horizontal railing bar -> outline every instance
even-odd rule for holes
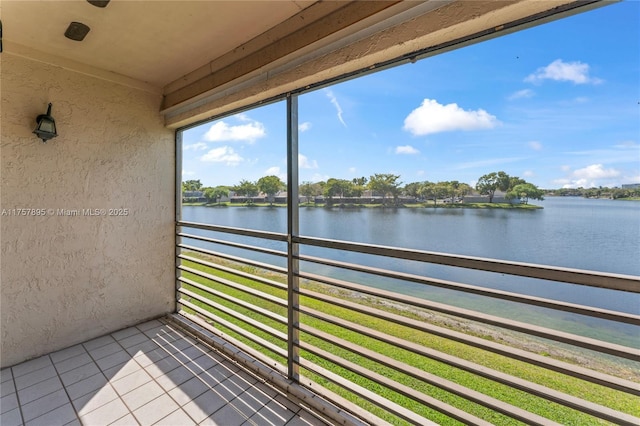
[[[197,288],[219,298],[243,307],[284,325],[288,324],[286,318],[271,311],[252,304],[219,291],[213,289],[207,286],[188,279],[184,277],[179,277],[178,280],[183,283]],[[279,302],[286,305],[286,303],[280,299]]]
[[[301,295],[325,302],[334,306],[338,306],[398,324],[484,350],[554,371],[631,394],[640,395],[640,388],[637,383],[574,365],[507,346],[487,340],[433,325],[423,321],[416,320],[399,315],[336,298],[307,290],[300,290]]]
[[[510,417],[532,425],[541,425],[550,424],[549,420],[512,405],[450,381],[356,344],[347,341],[338,337],[300,323],[300,330],[328,342],[361,356],[448,392],[465,399]],[[390,389],[403,394],[419,402],[424,403],[422,393],[349,361],[318,348],[310,349],[305,342],[301,342],[301,347],[336,364],[348,369]],[[385,381],[379,383],[378,378]]]
[[[189,256],[185,254],[181,254],[177,256],[180,260],[181,259],[199,264],[216,270],[261,283],[280,290],[287,291],[287,286],[285,284],[265,278],[233,268],[210,262]]]
[[[640,351],[629,347],[597,340],[547,328],[524,323],[453,306],[404,295],[385,290],[375,289],[370,287],[308,273],[300,273],[299,277],[357,291],[363,293],[368,294],[422,308],[428,309],[447,314],[532,335],[620,357],[640,362]]]
[[[373,372],[362,367],[343,358],[338,357],[328,352],[304,342],[300,342],[300,348],[316,355],[350,371],[368,379],[374,382],[444,414],[465,424],[476,425],[488,425],[491,424],[475,416],[441,401],[431,397],[410,387],[396,382],[380,374]],[[408,419],[406,414],[401,415],[397,411],[397,407],[391,410],[390,403],[386,398],[381,397],[372,402],[380,407],[393,413],[415,424],[415,420]],[[356,384],[345,378],[343,383],[346,389],[361,397],[365,397],[357,391]],[[319,374],[315,368],[311,368],[310,365],[321,368],[314,363],[302,357],[299,364]],[[413,411],[409,410],[413,415],[417,415]]]
[[[361,398],[370,402],[382,409],[414,425],[431,425],[434,423],[418,414],[371,391],[306,359],[300,357],[298,364],[299,366],[319,375],[356,395]],[[490,426],[491,424],[453,407],[452,412],[466,418],[465,424],[471,425]],[[426,396],[435,405],[442,406],[444,405],[449,406],[433,398]]]
[[[193,322],[225,341],[223,345],[230,349],[237,354],[238,350],[245,353],[273,368],[278,372],[286,376],[286,368],[281,363],[248,345],[209,324],[204,318],[214,321],[215,315],[211,315],[212,319],[207,315],[190,313],[184,310],[179,310],[176,312],[185,319],[180,319],[180,321],[186,321]],[[178,318],[169,317],[173,321],[178,321]],[[230,346],[225,343],[229,341]],[[234,346],[239,350],[231,347]],[[185,326],[185,324],[181,324],[181,326]]]
[[[177,269],[186,272],[190,273],[225,286],[231,288],[241,291],[246,294],[254,296],[273,303],[275,304],[282,305],[283,300],[274,296],[234,282],[229,280],[212,275],[199,270],[180,265]],[[286,307],[286,300],[285,302],[284,301]]]
[[[331,404],[335,406],[339,410],[344,410],[351,415],[359,419],[364,421],[366,425],[385,426],[392,426],[391,423],[387,422],[371,412],[340,395],[334,392],[314,381],[307,376],[299,374],[299,384],[310,390],[315,394],[327,401],[331,401]],[[426,423],[420,425],[422,426],[437,426],[437,424],[426,419]],[[349,426],[348,424],[342,423],[340,425]]]
[[[286,252],[271,249],[263,248],[257,246],[239,243],[205,237],[195,235],[191,234],[182,233],[178,233],[177,236],[184,238],[193,239],[210,243],[232,247],[255,252],[258,252],[275,256],[286,257]]]
[[[240,228],[206,224],[186,221],[178,221],[175,226],[200,229],[204,230],[251,237],[286,242],[288,238],[286,234],[266,231],[262,231]]]
[[[426,348],[422,346],[322,312],[309,308],[305,308],[300,312],[313,317],[369,337],[416,354],[424,356],[471,373],[548,400],[589,414],[617,424],[640,425],[640,419],[595,403],[522,379],[437,351]],[[421,380],[430,375],[414,367],[401,364],[390,358],[368,349],[355,346],[350,342],[309,326],[302,324],[300,330],[350,351],[355,352],[375,361]],[[474,401],[491,408],[490,406]]]
[[[178,299],[177,303],[195,311],[199,314],[213,321],[222,325],[249,340],[272,352],[285,358],[287,355],[285,350],[250,332],[229,322],[218,316],[184,299]],[[223,334],[224,339],[229,337],[223,333]]]
[[[197,300],[202,303],[206,304],[208,306],[226,314],[240,321],[274,337],[282,341],[286,341],[287,337],[286,333],[281,332],[258,321],[224,306],[184,288],[185,287],[181,287],[178,292],[189,297]]]
[[[286,274],[286,268],[280,267],[262,262],[254,261],[244,258],[230,255],[197,247],[184,244],[178,244],[177,247],[186,250],[201,253],[231,261],[264,269],[280,273]]]
[[[302,255],[297,258],[303,261],[365,273],[395,279],[453,290],[520,303],[531,305],[593,317],[636,325],[640,325],[640,315],[608,310],[599,308],[521,294],[444,280],[372,267],[365,266],[322,258]]]
[[[294,236],[292,241],[299,244],[387,257],[486,271],[568,283],[636,293],[640,293],[640,277],[634,276],[543,265],[470,256],[457,255],[376,245],[317,238]]]

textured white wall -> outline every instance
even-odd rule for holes
[[[1,90],[0,191],[1,226],[0,291],[1,365],[5,367],[174,310],[174,141],[173,132],[165,128],[159,112],[161,96],[122,86],[46,64],[5,53],[1,57]],[[36,115],[44,113],[48,102],[52,102],[59,136],[44,145],[32,132]],[[45,209],[44,216],[17,216],[16,208]],[[107,209],[107,215],[91,216],[82,214],[82,209]],[[108,209],[128,209],[127,216],[108,216]],[[63,216],[58,209],[78,210],[78,216]]]

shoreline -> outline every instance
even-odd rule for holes
[[[372,204],[336,203],[329,204],[323,203],[298,203],[299,208],[314,208],[354,210],[364,208],[399,209],[407,208],[444,209],[492,209],[515,210],[534,210],[543,209],[544,207],[532,204],[489,203],[443,203],[435,205],[431,203],[404,204],[396,205]],[[275,203],[271,204],[267,203],[206,203],[182,203],[182,206],[216,208],[238,207],[273,208],[286,208],[288,204]]]

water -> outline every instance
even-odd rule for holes
[[[301,235],[423,250],[552,265],[640,276],[640,202],[612,200],[596,200],[572,197],[553,197],[537,203],[545,208],[538,210],[505,210],[409,208],[393,209],[370,208],[348,209],[300,208],[300,231]],[[640,296],[578,286],[435,265],[419,264],[391,259],[380,259],[356,253],[338,253],[316,248],[302,248],[304,254],[332,257],[340,260],[477,285],[633,313],[640,314]],[[304,263],[301,269],[441,302],[503,316],[512,317],[533,323],[602,338],[633,346],[640,346],[640,336],[633,326],[612,325],[609,321],[581,318],[576,321],[577,316],[477,296],[461,295],[456,292],[358,274]],[[183,219],[189,221],[286,233],[286,208],[232,207],[211,208],[184,206]],[[287,249],[283,243],[262,241],[259,245],[281,250]],[[284,260],[252,255],[257,260],[284,265]],[[243,237],[234,237],[239,241],[253,244],[257,242]],[[247,254],[227,249],[230,253],[247,256]]]

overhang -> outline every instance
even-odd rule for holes
[[[1,0],[0,17],[4,26],[4,53],[24,56],[163,95],[164,100],[159,108],[169,127],[176,128],[207,117],[327,81],[386,66],[397,60],[411,60],[590,8],[607,1],[526,0],[326,1],[301,0],[261,1],[138,1],[112,0],[104,7],[97,7],[84,0],[45,0],[39,1]],[[71,22],[79,22],[89,26],[90,30],[83,41],[70,40],[63,35]]]

